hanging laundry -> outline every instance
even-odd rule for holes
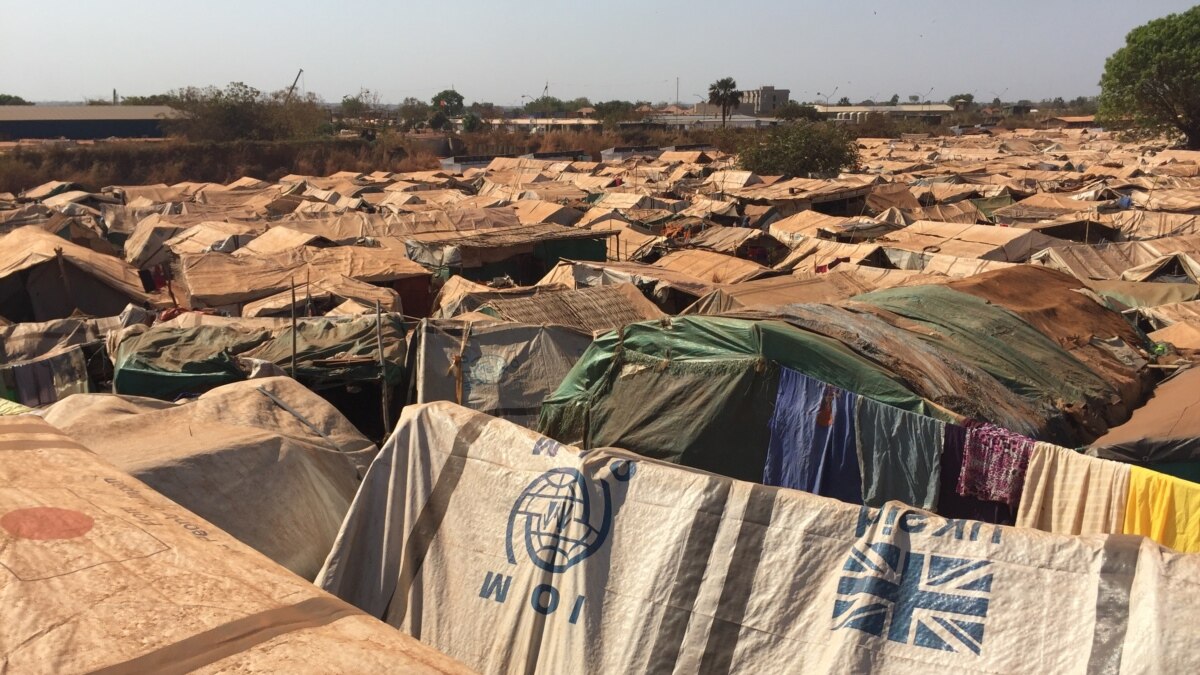
[[[940,457],[942,450],[946,423],[860,397],[857,405],[855,425],[864,504],[877,507],[890,500],[897,500],[929,510],[935,510],[940,482]]]
[[[1062,534],[1122,533],[1130,482],[1130,465],[1088,456],[1048,443],[1036,443],[1032,451],[1025,478],[1016,525]]]
[[[1003,502],[1014,508],[1019,505],[1022,487],[1034,441],[989,423],[968,428],[962,471],[959,476],[957,490],[960,495],[975,497],[983,500]]]
[[[765,484],[801,490],[856,504],[862,504],[861,481],[855,439],[854,419],[855,395],[790,369],[782,368],[774,413],[770,423],[770,438],[763,478]]]
[[[1200,485],[1137,466],[1130,466],[1129,493],[1123,523],[1123,533],[1146,536],[1161,544],[1182,552],[1200,552]]]
[[[958,494],[957,487],[957,477],[961,474],[968,428],[954,424],[947,424],[944,433],[944,441],[940,464],[940,475],[947,479],[940,481],[937,505],[937,513],[949,518],[968,519],[1006,525],[1014,524],[1015,512],[1007,503],[988,501]]]

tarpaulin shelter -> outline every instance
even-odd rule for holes
[[[1074,357],[1055,341],[1037,330],[1013,312],[978,297],[942,286],[919,286],[876,291],[854,298],[855,307],[873,311],[889,322],[910,330],[915,338],[937,343],[988,373],[1020,396],[1056,408],[1061,412],[1063,425],[1053,430],[1046,439],[1066,446],[1088,441],[1104,432],[1109,424],[1123,421],[1123,417],[1114,418],[1109,408],[1118,395],[1117,389]]]
[[[1135,464],[1200,483],[1200,416],[1194,413],[1200,398],[1200,368],[1193,367],[1181,371],[1160,383],[1146,405],[1136,410],[1128,421],[1111,429],[1104,435],[1094,441],[1087,450],[1088,455]]]
[[[0,661],[10,671],[67,673],[224,672],[278,672],[301,673],[360,672],[467,673],[468,668],[323,592],[111,464],[42,420],[26,415],[0,418],[0,567],[0,591],[9,609],[0,620]]]
[[[748,480],[759,480],[767,444],[767,424],[775,397],[779,366],[787,366],[850,391],[914,412],[942,414],[906,387],[892,372],[862,357],[835,340],[793,327],[782,321],[689,316],[632,324],[597,338],[543,407],[538,429],[563,443],[576,443],[588,448],[609,445],[629,448],[645,455]]]
[[[537,286],[558,286],[573,288],[630,283],[634,285],[665,312],[670,314],[677,313],[714,289],[715,284],[666,267],[628,262],[600,262],[563,260],[538,282]]]
[[[99,253],[51,234],[35,226],[27,226],[0,237],[0,315],[15,322],[48,320],[67,317],[76,311],[93,316],[115,316],[131,303],[141,305],[150,301],[135,270],[119,259]]]
[[[224,321],[192,327],[180,327],[164,324],[121,336],[114,353],[114,388],[117,393],[168,399],[184,394],[200,393],[217,386],[246,379],[247,369],[240,360],[253,359],[265,361],[286,370],[292,365],[293,330],[287,322],[264,328],[251,322]],[[296,378],[314,390],[348,383],[379,382],[381,377],[386,384],[393,385],[401,380],[406,349],[402,318],[395,313],[382,315],[378,330],[375,316],[332,316],[299,319],[295,333]],[[376,331],[382,339],[384,364],[381,372]]]
[[[570,228],[550,223],[489,229],[470,232],[414,234],[403,238],[403,247],[408,258],[443,276],[448,276],[451,271],[474,280],[488,280],[506,274],[519,283],[532,283],[543,276],[563,258],[583,260],[604,261],[607,256],[606,239],[615,233],[609,231]]]
[[[709,283],[716,284],[736,283],[777,274],[772,269],[749,260],[745,260],[731,255],[702,250],[690,249],[669,252],[653,264],[653,266],[680,272]]]
[[[608,331],[627,324],[666,316],[633,285],[627,283],[572,289],[545,288],[542,292],[526,297],[498,298],[489,300],[478,307],[477,311],[507,321],[537,325],[560,325],[575,328],[589,334]]]
[[[563,326],[491,321],[454,320],[423,320],[414,330],[410,339],[414,344],[408,366],[413,389],[410,401],[416,403],[450,401],[528,427],[536,425],[542,402],[560,383],[592,341],[590,333]]]
[[[1104,536],[1073,537],[945,518],[892,501],[876,509],[671,466],[606,447],[580,452],[512,424],[446,403],[407,407],[395,433],[370,469],[318,581],[322,588],[486,673],[647,672],[831,672],[978,673],[1197,670],[1200,656],[1187,646],[1200,639],[1194,596],[1200,562],[1139,537]]]
[[[290,378],[277,377],[230,384],[215,389],[186,404],[173,404],[153,399],[103,394],[81,394],[61,400],[48,409],[43,418],[72,437],[87,440],[89,448],[121,469],[300,576],[311,579],[316,575],[358,486],[358,474],[373,458],[377,448],[326,402]]]

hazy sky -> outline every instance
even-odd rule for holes
[[[855,100],[930,93],[931,100],[969,91],[981,100],[1094,95],[1105,58],[1121,45],[1128,30],[1146,21],[1191,7],[1189,2],[1162,0],[1007,0],[1003,2],[932,0],[821,2],[738,0],[609,0],[604,2],[467,0],[435,1],[280,2],[212,0],[188,3],[133,0],[0,0],[0,91],[39,101],[109,97],[114,86],[121,95],[150,94],[188,85],[220,85],[239,80],[266,91],[285,88],[303,67],[302,88],[334,102],[367,86],[389,103],[410,95],[425,99],[451,84],[468,100],[518,105],[522,94],[538,96],[549,81],[549,94],[562,98],[674,100],[678,76],[680,100],[688,104],[718,77],[732,75],[743,89],[768,84],[790,89],[795,100],[817,100],[817,91]]]

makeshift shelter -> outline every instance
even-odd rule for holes
[[[919,221],[907,227],[880,238],[875,242],[883,246],[917,252],[937,253],[959,257],[1012,262],[1024,262],[1036,253],[1048,247],[1065,244],[1061,241],[1032,230],[984,225],[968,225],[930,221]]]
[[[502,320],[535,325],[559,325],[571,327],[590,334],[608,331],[627,324],[666,316],[632,284],[623,283],[575,289],[545,289],[539,293],[525,297],[495,298],[484,303],[476,310]]]
[[[920,283],[932,278],[916,272],[870,268],[853,265],[845,265],[825,274],[774,277],[723,285],[700,299],[681,313],[686,314],[718,314],[749,309],[765,311],[778,310],[789,304],[807,303],[832,303],[881,288]]]
[[[532,283],[551,269],[562,258],[601,261],[607,257],[605,239],[615,233],[565,227],[549,223],[508,228],[493,228],[466,234],[460,232],[411,235],[403,240],[403,246],[408,258],[443,276],[448,276],[451,271],[474,280],[487,280],[507,274],[519,283]]]
[[[855,297],[855,307],[874,312],[886,321],[910,329],[916,338],[939,344],[988,373],[1005,386],[1026,399],[1059,409],[1061,423],[1042,439],[1065,445],[1087,442],[1103,433],[1110,424],[1121,422],[1120,409],[1113,410],[1113,401],[1120,401],[1116,387],[1095,373],[1053,340],[1047,337],[1014,313],[972,295],[942,286],[922,286],[878,291]]]
[[[122,336],[117,343],[114,355],[114,388],[117,393],[168,399],[187,394],[197,394],[221,385],[246,379],[249,368],[241,362],[249,359],[268,362],[281,369],[291,369],[293,362],[293,329],[285,321],[271,327],[227,321],[187,328],[163,324]],[[395,385],[401,378],[406,347],[401,316],[394,314],[384,314],[377,325],[376,316],[315,317],[299,319],[295,332],[295,373],[298,380],[316,390],[350,383]],[[380,338],[383,347],[382,362],[379,352]]]
[[[492,321],[466,321],[456,320],[423,320],[414,330],[411,337],[414,345],[410,367],[412,386],[411,403],[450,401],[528,427],[536,425],[542,401],[554,390],[591,343],[591,334],[565,326]]]
[[[666,313],[675,314],[715,288],[714,284],[665,267],[628,262],[624,263],[616,262],[599,263],[584,261],[562,261],[538,282],[538,286],[558,286],[573,288],[629,283],[633,284]]]
[[[0,418],[0,475],[5,476],[0,506],[0,541],[3,545],[0,590],[10,608],[21,607],[21,612],[6,612],[0,622],[0,662],[14,672],[327,672],[362,672],[467,673],[466,667],[321,591],[124,472],[43,421],[27,415]],[[246,509],[243,520],[256,521],[259,515]]]
[[[1105,434],[1091,443],[1085,452],[1092,456],[1134,464],[1196,482],[1200,482],[1200,415],[1193,414],[1200,401],[1200,368],[1191,367],[1180,371],[1159,384],[1152,397],[1123,424],[1112,428]]]
[[[319,580],[321,587],[484,672],[972,672],[1081,672],[1101,666],[1193,671],[1200,667],[1200,655],[1181,647],[1200,637],[1192,591],[1200,570],[1192,558],[1141,538],[1099,535],[1072,537],[942,517],[892,501],[876,509],[675,467],[608,447],[581,452],[511,424],[446,403],[409,407],[366,478]]]
[[[609,445],[628,448],[644,455],[747,480],[759,480],[767,447],[767,432],[781,366],[790,367],[840,387],[915,412],[929,413],[934,408],[909,390],[894,374],[858,355],[835,340],[794,328],[783,322],[692,316],[632,324],[598,337],[543,407],[539,430],[564,443],[577,443],[587,448]]]
[[[129,303],[140,305],[150,302],[150,296],[144,291],[136,271],[119,259],[101,254],[63,239],[34,226],[20,228],[0,237],[0,315],[14,322],[41,321],[67,317],[76,311],[93,316],[113,316],[119,314]]]
[[[357,474],[373,460],[376,448],[330,405],[291,379],[278,377],[231,384],[209,391],[191,403],[177,405],[153,399],[102,394],[76,395],[53,404],[43,418],[74,438],[86,439],[90,449],[126,472],[300,576],[312,579],[319,569],[358,486]]]
[[[777,274],[772,269],[751,261],[715,252],[691,249],[675,251],[668,253],[655,262],[653,266],[679,272],[712,284],[724,284],[741,282]]]

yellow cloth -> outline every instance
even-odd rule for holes
[[[1130,487],[1123,527],[1124,533],[1146,536],[1161,544],[1182,552],[1200,552],[1200,484],[1194,483],[1136,466],[1131,466],[1129,482]]]

